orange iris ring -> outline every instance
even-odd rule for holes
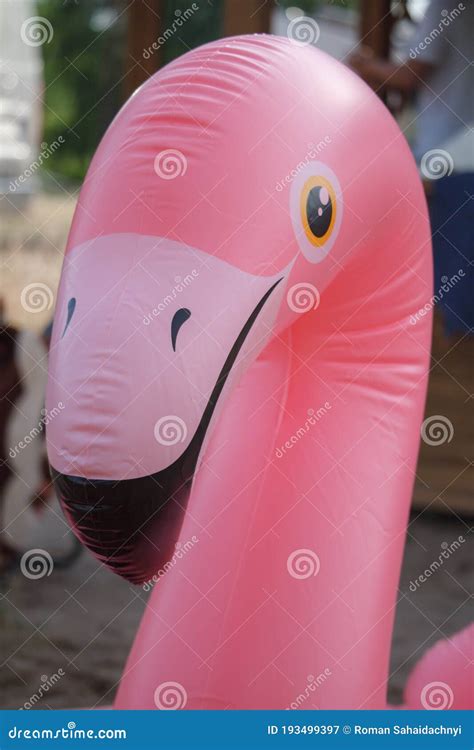
[[[336,194],[331,182],[321,175],[310,177],[305,183],[302,192],[300,202],[300,213],[302,225],[307,238],[311,244],[317,247],[323,246],[328,239],[332,232],[335,224],[336,216]],[[306,209],[307,202],[310,191],[316,187],[325,187],[328,192],[332,207],[332,212],[330,224],[324,235],[320,237],[316,237],[313,233],[309,225]]]

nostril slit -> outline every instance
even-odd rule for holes
[[[73,297],[69,299],[69,300],[67,308],[67,317],[66,321],[61,338],[64,336],[68,327],[74,312],[76,305],[76,298]]]
[[[171,324],[171,339],[173,351],[176,351],[176,341],[178,333],[182,325],[188,320],[191,315],[190,310],[186,308],[182,308],[177,310],[173,317]]]

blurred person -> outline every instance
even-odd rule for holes
[[[51,324],[39,335],[33,331],[21,330],[3,320],[0,303],[0,576],[19,570],[23,551],[29,547],[46,546],[50,552],[56,568],[64,568],[74,562],[82,550],[81,545],[71,532],[64,534],[62,517],[50,478],[46,450],[45,437],[46,413],[44,407],[44,394],[46,382],[46,365],[51,335]]]
[[[474,3],[467,0],[463,3],[450,0],[431,0],[424,17],[415,30],[406,59],[401,63],[376,57],[368,47],[362,46],[349,57],[349,65],[376,90],[395,89],[407,96],[415,95],[416,104],[416,133],[413,150],[418,162],[427,151],[441,147],[445,142],[474,121],[474,69],[472,65],[474,30]]]
[[[474,69],[472,62],[474,31],[474,2],[454,2],[450,0],[431,0],[424,17],[414,32],[406,58],[402,63],[376,57],[371,50],[362,46],[349,57],[350,66],[377,91],[394,89],[407,98],[415,99],[415,137],[412,145],[413,153],[420,167],[428,199],[433,237],[434,267],[434,302],[442,309],[445,331],[448,335],[472,333],[474,322],[474,307],[471,290],[474,249],[472,238],[472,210],[469,197],[474,191],[473,141],[474,105]]]
[[[21,382],[15,357],[16,339],[16,331],[3,320],[3,305],[0,299],[0,531],[3,527],[4,497],[4,491],[13,471],[7,459],[8,450],[7,427],[13,411],[15,403],[19,398],[22,392]],[[19,557],[17,551],[4,537],[0,535],[0,574],[18,563]]]
[[[43,66],[41,46],[45,42],[50,42],[53,36],[53,28],[47,19],[37,15],[36,0],[15,0],[15,2],[0,2],[0,199],[6,195],[7,200],[0,200],[0,208],[5,210],[12,206],[25,207],[38,186],[38,168],[41,161],[40,145],[43,128]]]

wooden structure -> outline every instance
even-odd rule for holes
[[[224,5],[224,20],[222,36],[230,36],[249,33],[269,33],[270,27],[271,13],[274,7],[274,0],[225,0]]]
[[[388,59],[390,51],[390,36],[394,19],[391,13],[391,0],[360,0],[360,35],[361,43],[372,50],[376,56],[384,59]]]
[[[446,337],[442,327],[441,314],[435,313],[432,349],[432,359],[427,402],[425,412],[425,418],[442,417],[432,421],[447,425],[447,432],[439,431],[439,440],[432,445],[421,441],[413,504],[415,509],[427,508],[444,513],[453,512],[468,516],[474,515],[474,503],[473,498],[474,474],[472,458],[472,447],[474,440],[474,424],[472,417],[471,395],[474,389],[474,372],[472,364],[474,360],[474,339],[469,336]]]
[[[153,49],[152,54],[144,56],[144,51],[151,47],[153,43],[157,41],[164,26],[164,20],[165,0],[134,0],[128,7],[126,70],[124,82],[124,96],[125,100],[146,80],[159,68],[162,63],[160,47]]]

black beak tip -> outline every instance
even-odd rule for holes
[[[131,583],[140,584],[150,580],[173,556],[182,522],[189,489],[185,483],[178,492],[171,492],[169,487],[159,483],[160,474],[136,479],[115,481],[111,480],[90,480],[60,473],[50,466],[54,484],[59,501],[70,526],[77,537],[93,554],[100,562]]]

